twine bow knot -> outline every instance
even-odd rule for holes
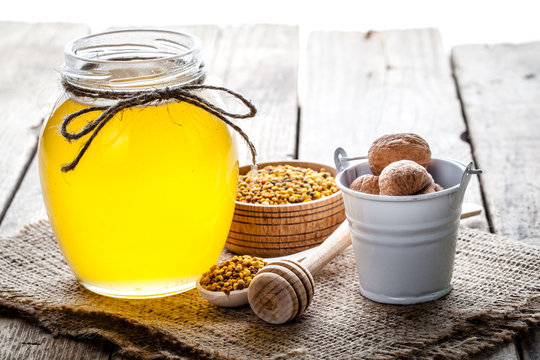
[[[113,99],[119,101],[109,106],[94,106],[77,111],[65,117],[62,122],[60,131],[62,136],[69,142],[79,139],[90,133],[90,137],[86,141],[73,161],[60,167],[63,173],[74,169],[90,146],[92,142],[101,130],[116,114],[125,109],[137,106],[142,106],[159,101],[175,100],[179,102],[186,102],[202,109],[215,116],[242,136],[250,148],[253,166],[256,162],[256,150],[246,133],[229,119],[242,119],[255,117],[257,111],[254,105],[240,94],[224,87],[214,86],[201,84],[187,85],[176,87],[169,87],[147,91],[135,92],[111,91],[81,88],[63,79],[62,84],[65,90],[76,96],[95,98]],[[229,112],[211,103],[194,93],[201,90],[212,90],[225,92],[241,102],[249,111],[243,114]],[[98,111],[102,112],[96,119],[90,122],[81,129],[75,132],[71,132],[66,129],[73,120],[84,114]]]

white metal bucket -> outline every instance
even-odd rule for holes
[[[335,153],[335,161],[338,172],[336,179],[337,185],[342,191],[359,277],[361,294],[374,301],[393,304],[414,304],[438,299],[451,291],[452,287],[451,281],[459,222],[463,197],[471,175],[482,172],[473,168],[472,162],[467,166],[457,161],[433,158],[429,166],[429,172],[437,183],[443,186],[445,190],[429,194],[410,196],[384,196],[362,193],[351,190],[349,186],[359,175],[371,174],[366,157],[349,158],[343,149],[338,148]],[[361,160],[357,165],[351,165],[348,160]]]

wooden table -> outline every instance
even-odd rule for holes
[[[366,154],[370,142],[382,134],[392,132],[417,132],[430,143],[434,155],[468,161],[472,158],[485,173],[468,187],[466,200],[485,205],[483,216],[464,221],[463,226],[477,228],[540,245],[540,189],[536,178],[540,173],[540,42],[517,45],[468,45],[455,47],[449,57],[443,49],[439,32],[433,29],[374,32],[317,32],[309,34],[306,42],[300,42],[299,27],[268,25],[251,25],[239,27],[195,26],[176,28],[191,32],[202,39],[210,76],[221,79],[223,84],[250,96],[261,112],[258,118],[240,123],[258,147],[261,160],[296,158],[332,164],[333,150],[340,145],[353,155]],[[42,122],[58,93],[58,69],[63,61],[63,46],[71,39],[89,32],[88,26],[77,24],[35,24],[0,22],[0,182],[0,235],[10,234],[25,224],[45,217],[38,180],[36,158],[37,137]],[[0,312],[0,359],[114,359],[114,345],[99,341],[85,342],[52,335],[6,310]],[[491,354],[480,355],[477,359],[540,359],[540,331],[536,330],[522,336]],[[241,157],[247,161],[246,150]]]

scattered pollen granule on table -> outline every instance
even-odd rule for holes
[[[213,265],[209,270],[202,275],[200,283],[203,288],[210,291],[222,291],[228,294],[232,291],[237,290],[241,290],[248,287],[256,273],[267,264],[262,258],[245,255],[243,256],[235,256],[228,260],[217,265]]]
[[[312,169],[297,167],[289,165],[270,165],[258,170],[254,174],[253,170],[244,175],[240,175],[237,196],[237,201],[241,202],[268,205],[275,205],[301,203],[323,198],[339,191],[337,187],[334,179],[328,171],[323,168],[318,171]]]

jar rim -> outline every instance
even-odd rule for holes
[[[86,35],[75,39],[66,44],[64,51],[66,57],[71,57],[80,61],[101,63],[105,64],[110,63],[117,63],[122,60],[114,59],[103,59],[92,57],[79,55],[77,52],[77,46],[82,43],[89,40],[114,35],[120,35],[132,33],[159,33],[182,37],[191,41],[192,46],[184,51],[168,56],[140,59],[130,59],[127,61],[140,63],[161,61],[168,60],[189,55],[195,52],[200,51],[201,47],[201,43],[200,39],[188,33],[184,32],[164,29],[152,28],[124,28],[120,29],[102,32]]]
[[[201,41],[196,37],[188,33],[166,29],[146,28],[123,28],[110,31],[87,35],[76,39],[67,44],[64,50],[65,56],[65,63],[63,67],[63,78],[66,82],[82,88],[91,89],[101,88],[116,91],[126,91],[135,92],[147,89],[198,83],[204,82],[205,76],[205,64],[202,57]]]

